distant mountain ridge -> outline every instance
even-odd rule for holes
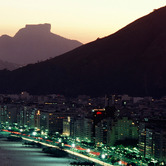
[[[10,92],[14,93],[22,91],[27,91],[33,94],[42,94],[57,93],[67,95],[73,95],[84,94],[96,96],[102,95],[110,93],[127,94],[134,96],[146,96],[148,95],[156,97],[166,95],[166,20],[165,22],[166,14],[166,7],[162,7],[128,25],[117,32],[111,35],[79,47],[58,57],[33,65],[29,65],[11,72],[5,71],[0,72],[0,78],[3,78],[0,84],[0,92],[4,92],[6,93]]]
[[[0,37],[0,60],[6,61],[12,63],[24,65],[35,63],[49,59],[69,51],[77,47],[82,45],[83,44],[75,40],[70,40],[55,34],[51,33],[51,25],[49,24],[39,24],[37,25],[26,25],[25,28],[20,29],[15,35],[14,37],[9,37],[11,36],[4,35]]]
[[[16,69],[22,66],[17,64],[7,62],[5,61],[0,60],[0,70],[5,70],[3,69],[10,70],[11,71]]]

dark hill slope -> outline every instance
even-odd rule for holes
[[[60,93],[70,95],[84,94],[95,95],[101,95],[107,93],[125,93],[136,96],[141,95],[146,95],[161,96],[166,94],[166,24],[165,20],[166,16],[166,7],[163,7],[139,19],[128,25],[114,34],[87,44],[67,53],[50,60],[37,64],[28,66],[14,71],[10,73],[8,73],[10,81],[4,83],[4,90],[16,92],[22,90],[26,90],[32,93],[40,94],[49,93]],[[13,82],[17,83],[13,87]],[[6,88],[6,84],[8,84],[8,88]]]

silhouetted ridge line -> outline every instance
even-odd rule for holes
[[[33,65],[29,65],[20,69],[10,72],[1,72],[0,75],[3,79],[0,83],[0,92],[10,92],[14,93],[22,91],[27,91],[33,94],[42,94],[57,93],[67,95],[73,95],[84,94],[96,96],[112,93],[127,94],[134,96],[141,96],[150,95],[160,97],[166,94],[166,20],[165,22],[166,14],[166,7],[163,7],[131,23],[114,34],[79,47],[55,58]]]

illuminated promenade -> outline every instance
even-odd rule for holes
[[[93,158],[87,156],[73,151],[65,149],[62,149],[65,151],[70,154],[74,155],[78,157],[80,157],[84,159],[88,160],[95,163],[106,166],[111,166],[113,165],[104,162],[97,159]],[[58,146],[47,144],[49,143],[45,143],[38,141],[33,140],[28,138],[22,137],[23,140],[32,141],[30,142],[34,141],[33,142],[39,143],[46,146],[55,148],[60,149]]]

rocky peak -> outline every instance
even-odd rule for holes
[[[33,30],[37,31],[50,32],[51,28],[51,24],[46,23],[44,24],[36,24],[38,25],[30,24],[29,24],[24,27],[28,30],[32,30],[35,31]]]
[[[46,23],[44,24],[35,24],[37,25],[33,24],[29,24],[25,26],[25,28],[20,29],[16,34],[14,37],[19,38],[23,36],[28,36],[26,37],[37,35],[46,34],[50,33],[51,28],[51,24]]]

